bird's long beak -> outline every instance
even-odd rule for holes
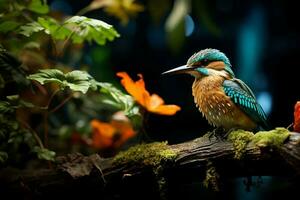
[[[179,67],[178,67],[167,71],[162,73],[162,75],[171,74],[169,75],[173,74],[177,74],[186,73],[192,70],[191,68],[186,65],[184,65]]]

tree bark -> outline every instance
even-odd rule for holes
[[[46,199],[52,199],[57,197],[57,192],[60,193],[59,197],[77,198],[81,196],[85,198],[92,197],[97,194],[102,199],[119,199],[132,198],[133,192],[136,198],[141,197],[138,195],[144,195],[142,199],[151,199],[164,198],[169,195],[170,188],[176,188],[181,184],[194,181],[208,181],[207,185],[222,190],[222,180],[231,177],[272,176],[289,176],[299,175],[300,169],[300,134],[292,132],[287,141],[278,148],[274,148],[267,146],[261,148],[254,144],[250,143],[247,145],[242,158],[238,160],[234,158],[235,152],[233,145],[230,141],[221,138],[211,137],[204,137],[178,144],[167,146],[176,153],[176,157],[169,162],[163,164],[158,174],[148,166],[126,163],[115,165],[113,158],[100,158],[97,154],[89,156],[84,156],[80,154],[71,154],[57,159],[57,165],[51,169],[22,170],[9,168],[0,170],[0,194],[21,199],[41,198]],[[209,173],[213,173],[212,180],[208,180]]]

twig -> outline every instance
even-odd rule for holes
[[[294,124],[295,123],[290,123],[292,124],[288,125],[286,129],[290,130],[290,129]]]
[[[34,138],[39,146],[42,148],[44,148],[44,146],[40,138],[34,129],[32,129],[28,123],[24,121],[19,120],[19,122],[23,124],[26,128],[30,130],[30,131],[34,137]]]
[[[49,107],[51,103],[51,102],[56,94],[60,91],[60,89],[56,89],[51,95],[45,107],[48,109],[49,109]]]
[[[59,89],[56,89],[51,95],[45,107],[47,108],[47,109],[44,114],[44,121],[43,119],[44,127],[44,143],[46,148],[48,148],[48,121],[49,111],[49,107],[51,103],[51,102],[56,94],[59,92]]]
[[[47,110],[44,114],[44,123],[43,121],[44,125],[44,143],[46,148],[48,148],[48,116],[49,112]]]
[[[73,93],[71,93],[68,97],[64,99],[61,103],[51,110],[50,109],[49,114],[54,112],[58,110],[60,108],[68,101],[73,97]]]
[[[57,51],[57,56],[62,56],[62,54],[67,45],[71,38],[77,30],[73,30],[69,36],[68,35],[67,39],[65,39],[62,45],[62,47],[60,51],[58,53]]]
[[[49,114],[50,114],[56,111],[60,108],[69,100],[73,97],[73,93],[72,93],[66,98],[58,105],[54,108],[50,110],[49,111],[49,107],[51,103],[51,102],[56,94],[58,93],[59,89],[58,89],[54,91],[50,97],[48,102],[46,106],[47,109],[45,113],[44,114],[44,143],[46,148],[48,148],[48,120]]]

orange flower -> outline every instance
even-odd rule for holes
[[[145,85],[142,74],[138,74],[139,78],[140,79],[135,82],[133,81],[126,72],[120,72],[116,74],[118,75],[117,76],[121,77],[121,83],[129,94],[141,105],[145,108],[150,112],[163,115],[173,115],[182,108],[176,105],[164,105],[164,101],[161,97],[156,94],[154,94],[150,95],[148,91],[146,90]]]
[[[90,124],[91,124],[92,130],[92,144],[91,144],[94,148],[101,149],[107,149],[111,148],[113,149],[118,148],[127,141],[127,140],[135,135],[135,132],[132,127],[129,120],[126,117],[125,121],[123,117],[120,121],[120,118],[114,118],[109,122],[111,123],[104,122],[97,120],[92,120]],[[116,113],[113,117],[117,115],[121,115],[120,113]]]
[[[294,131],[299,132],[300,132],[300,101],[299,101],[295,104],[294,113],[294,126],[293,124]]]

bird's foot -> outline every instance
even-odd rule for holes
[[[226,133],[222,136],[224,140],[225,139],[229,136],[230,133],[238,129],[239,128],[232,128],[228,130],[226,131],[228,132],[224,132]]]
[[[222,127],[218,127],[216,128],[212,131],[208,133],[207,134],[207,138],[208,136],[209,140],[213,138],[219,139],[223,139],[224,129]]]
[[[238,129],[239,128],[232,128],[228,130],[225,129],[221,127],[218,127],[216,128],[212,131],[208,133],[207,132],[207,136],[209,139],[210,141],[213,138],[215,138],[219,140],[226,140],[230,133]]]

